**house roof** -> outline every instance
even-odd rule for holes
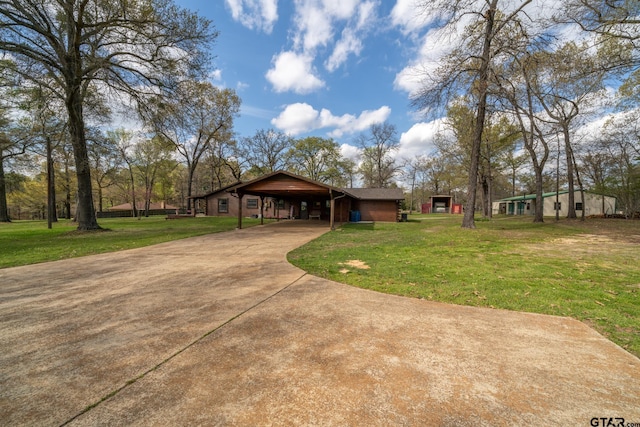
[[[231,191],[237,186],[242,184],[241,180],[234,183],[221,188],[216,189],[208,193],[202,195],[192,196],[189,198],[196,199],[203,199],[208,197],[214,194],[225,191]]]
[[[400,200],[404,199],[404,195],[402,189],[398,188],[345,188],[343,191],[355,198],[362,200]]]
[[[331,194],[344,194],[343,190],[336,187],[285,171],[281,170],[268,174],[247,182],[238,185],[232,190],[237,193],[280,198],[288,198],[295,197],[302,198],[325,197]]]
[[[298,198],[298,199],[327,197],[331,194],[338,196],[344,194],[356,199],[365,200],[403,200],[404,196],[402,189],[396,188],[340,188],[286,171],[280,170],[262,176],[246,182],[237,182],[204,195],[191,197],[195,199],[206,198],[220,192],[238,193],[283,199]]]

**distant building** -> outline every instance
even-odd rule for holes
[[[199,205],[204,204],[204,213],[208,216],[219,216],[256,217],[286,219],[316,219],[332,222],[363,221],[382,221],[391,222],[400,220],[400,206],[404,196],[401,188],[374,188],[360,189],[335,187],[284,171],[278,171],[244,183],[236,183],[204,195],[192,197]]]
[[[616,198],[612,196],[608,196],[586,191],[584,193],[585,200],[583,205],[580,191],[578,189],[574,194],[575,212],[580,217],[584,208],[585,216],[594,215],[607,215],[616,213]],[[513,215],[534,215],[535,211],[536,198],[536,194],[530,194],[506,198],[493,202],[492,211],[494,215],[500,214]],[[556,216],[556,192],[551,192],[542,194],[544,204],[543,211],[544,216]],[[561,191],[557,193],[559,215],[564,216],[568,215],[569,191]]]

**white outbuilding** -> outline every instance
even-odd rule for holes
[[[616,197],[610,196],[584,191],[584,206],[579,189],[574,194],[575,211],[578,216],[582,216],[582,210],[585,209],[585,216],[596,215],[610,215],[616,213]],[[536,194],[523,194],[523,195],[502,199],[493,203],[492,212],[495,215],[499,214],[514,215],[534,215],[535,210],[536,198]],[[557,192],[543,193],[544,216],[555,216],[557,207],[560,216],[566,216],[568,212],[569,191],[561,191],[556,194]]]

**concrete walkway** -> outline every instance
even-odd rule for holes
[[[398,425],[485,426],[534,424],[545,425],[590,425],[591,418],[622,417],[627,422],[640,422],[640,361],[581,323],[567,318],[448,305],[376,293],[309,276],[286,262],[286,252],[326,232],[326,226],[312,222],[284,222],[267,226],[176,241],[151,247],[37,265],[0,270],[0,425]]]

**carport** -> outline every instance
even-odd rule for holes
[[[264,217],[264,202],[266,197],[278,200],[286,200],[297,207],[300,219],[328,219],[330,228],[334,229],[336,217],[338,221],[347,220],[348,211],[351,201],[348,195],[341,189],[297,175],[284,171],[277,171],[239,185],[234,188],[232,193],[241,200],[244,195],[252,195],[260,198],[261,224]],[[238,214],[238,229],[242,229],[242,203],[240,203]]]

